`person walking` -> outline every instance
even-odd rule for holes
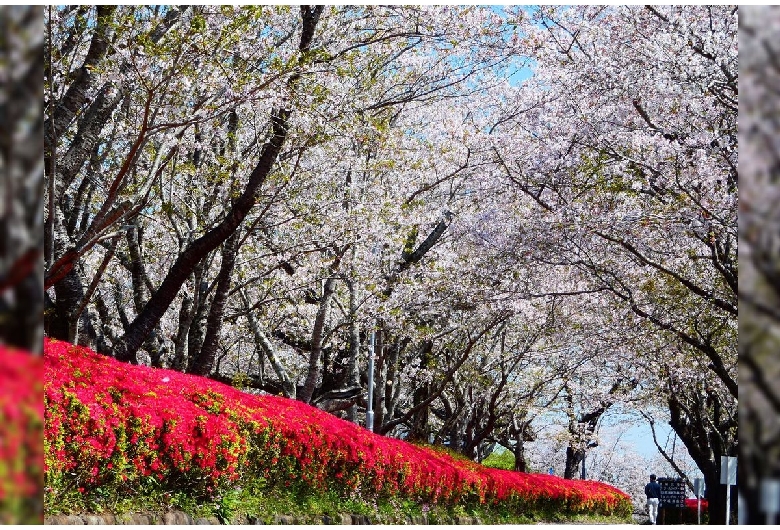
[[[658,514],[658,510],[660,501],[661,489],[660,485],[656,480],[656,474],[650,474],[650,482],[645,487],[645,493],[647,497],[647,506],[650,523],[651,524],[655,525]]]

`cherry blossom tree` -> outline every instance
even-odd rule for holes
[[[48,328],[51,334],[72,340],[95,340],[99,348],[133,361],[133,351],[142,345],[157,366],[173,353],[173,364],[200,374],[213,370],[234,263],[246,242],[263,242],[289,275],[297,255],[306,254],[311,268],[353,248],[355,233],[346,223],[362,221],[355,214],[373,207],[389,218],[415,197],[360,197],[360,205],[347,195],[365,195],[378,176],[397,192],[398,183],[380,173],[401,165],[398,150],[415,149],[405,168],[441,172],[447,166],[420,163],[433,137],[418,137],[397,125],[393,133],[400,144],[377,160],[377,148],[390,142],[389,125],[408,113],[417,128],[424,115],[402,112],[401,107],[473,93],[477,72],[496,66],[486,51],[473,45],[476,38],[485,41],[486,11],[463,10],[471,24],[452,23],[451,9],[330,9],[318,23],[318,31],[304,27],[316,19],[299,21],[290,9],[254,10],[157,8],[134,10],[71,8],[49,11],[49,24],[60,28],[49,47],[51,112],[47,126],[50,157],[47,284],[51,286]],[[308,288],[300,292],[317,303],[304,399],[309,400],[317,383],[331,297],[336,295],[336,278],[322,277],[326,297]],[[442,234],[438,220],[428,236],[388,272],[393,282],[427,252]],[[347,203],[342,217],[305,215],[307,206],[322,210],[323,196]],[[279,252],[275,239],[293,219],[296,244],[292,253]],[[101,185],[95,175],[115,174],[103,202],[93,202]],[[392,244],[400,250],[409,230],[396,222]],[[163,317],[177,295],[181,303],[177,323]],[[474,56],[460,64],[447,61],[441,49]],[[235,41],[235,36],[259,31],[263,44]],[[437,177],[414,194],[429,192],[448,178]],[[333,179],[322,178],[323,160],[333,163]],[[344,40],[344,20],[349,22],[356,38]],[[344,274],[331,262],[319,274]],[[250,173],[250,184],[242,191],[238,178]],[[301,63],[308,49],[310,37],[318,47]],[[256,111],[259,102],[267,105],[272,115]],[[264,167],[251,165],[251,154],[258,155]],[[418,227],[422,221],[409,212],[405,217]],[[270,140],[257,133],[271,124]],[[259,202],[260,212],[250,214],[249,203]],[[297,31],[304,40],[297,50],[293,44]],[[295,109],[294,115],[276,105],[281,102]],[[126,27],[117,22],[131,19],[134,23]],[[178,248],[175,260],[167,249]],[[440,215],[433,207],[427,217]]]
[[[540,8],[530,16],[518,11],[525,37],[521,45],[537,60],[535,73],[523,95],[507,105],[508,116],[490,134],[499,168],[536,206],[541,220],[525,228],[543,234],[548,244],[528,247],[544,263],[575,271],[588,288],[610,298],[616,307],[628,309],[624,326],[642,326],[653,331],[654,342],[634,345],[637,355],[655,358],[655,368],[643,376],[658,381],[671,412],[671,424],[703,472],[710,492],[717,490],[720,455],[735,454],[737,437],[736,324],[737,111],[736,8]],[[713,510],[723,501],[712,494]]]
[[[498,443],[513,451],[522,470],[528,442],[546,436],[542,424],[555,416],[570,475],[596,440],[597,425],[613,406],[667,405],[671,424],[712,486],[718,454],[731,454],[736,448],[736,81],[736,10],[726,7],[642,8],[636,7],[518,8],[362,6],[324,7],[240,6],[142,7],[82,6],[48,9],[45,142],[47,195],[45,225],[46,333],[87,344],[123,360],[165,366],[295,398],[361,423],[368,410],[368,342],[374,335],[374,431],[445,444],[479,461]]]

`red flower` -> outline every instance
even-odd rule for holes
[[[360,488],[363,495],[400,494],[428,502],[454,502],[471,498],[483,504],[508,503],[519,508],[534,503],[554,502],[574,512],[593,511],[608,513],[629,505],[628,496],[609,485],[588,481],[570,481],[555,477],[490,469],[443,452],[380,436],[298,401],[275,396],[253,396],[213,381],[169,371],[129,365],[62,342],[45,340],[46,476],[64,478],[83,476],[87,469],[94,484],[154,474],[163,482],[168,477],[189,477],[191,485],[212,492],[239,479],[240,473],[249,472],[278,480],[285,484],[300,480],[313,484]],[[130,477],[107,472],[117,460],[135,468]],[[109,461],[102,472],[94,463]]]

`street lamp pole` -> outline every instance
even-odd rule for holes
[[[366,427],[369,431],[373,432],[374,417],[373,406],[374,367],[375,330],[370,333],[369,347],[368,378],[368,394],[366,418]]]

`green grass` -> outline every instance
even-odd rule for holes
[[[321,523],[324,516],[336,518],[344,514],[366,516],[374,524],[408,524],[426,514],[429,525],[451,523],[459,517],[477,518],[481,524],[528,524],[541,521],[557,523],[575,522],[582,523],[628,523],[631,519],[599,516],[563,516],[553,513],[516,514],[498,507],[456,505],[452,506],[425,505],[403,498],[381,498],[375,502],[368,502],[361,498],[359,491],[355,492],[316,489],[296,483],[288,485],[271,485],[260,479],[243,480],[242,486],[222,492],[213,498],[201,498],[185,492],[166,489],[154,479],[148,477],[136,490],[115,490],[103,488],[81,492],[77,490],[62,492],[45,504],[47,514],[113,514],[117,515],[139,512],[160,514],[174,510],[180,510],[194,517],[216,517],[224,523],[246,519],[272,523],[277,515],[293,516],[299,524]]]
[[[481,462],[484,466],[497,469],[509,470],[510,471],[514,470],[515,458],[512,452],[506,450],[502,452],[494,451],[486,458]]]

